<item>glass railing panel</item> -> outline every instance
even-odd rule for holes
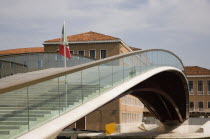
[[[171,57],[171,62],[173,62],[172,66],[175,67],[177,67],[177,59],[175,57]]]
[[[139,58],[140,62],[140,66],[138,70],[138,72],[139,70],[141,74],[142,73],[146,72],[146,66],[148,65],[146,55],[142,53],[138,54],[137,54]]]
[[[82,57],[84,56],[79,56],[78,58],[79,62],[77,63],[82,64],[87,63],[86,60],[88,58]]]
[[[158,59],[157,66],[160,67],[165,65],[163,65],[164,57],[164,53],[163,52],[159,52],[158,55]]]
[[[7,73],[7,71],[2,69],[0,69],[0,78],[2,78],[8,76]]]
[[[124,70],[124,60],[122,57],[121,59],[115,60],[111,63],[113,63],[113,86],[116,86],[124,82],[124,72],[123,74]]]
[[[155,57],[156,55],[154,51],[151,51],[146,53],[147,54],[148,62],[148,67],[147,65],[148,69],[152,70],[150,69],[153,69],[157,67],[155,61],[156,63],[155,59],[157,59]]]
[[[81,64],[79,62],[79,58],[76,56],[72,56],[71,58],[67,60],[67,67],[70,67]]]
[[[11,57],[9,58],[8,59],[9,63],[8,64],[8,71],[10,74],[11,75],[15,74],[16,73],[16,69],[14,68],[16,68],[15,57]]]
[[[51,80],[50,80],[33,85],[28,87],[28,91],[29,109],[29,128],[32,129],[58,116],[59,114],[59,106],[60,102],[59,101],[58,82],[58,78],[56,78]]]
[[[27,55],[23,54],[24,55],[18,55],[13,58],[15,58],[16,68],[15,66],[16,70],[16,73],[24,73],[28,71],[27,64],[28,63],[27,60]]]
[[[155,67],[159,67],[160,66],[159,57],[159,52],[154,51],[156,52],[154,52],[154,57],[153,62],[155,66]]]
[[[27,92],[27,88],[24,88],[2,94],[0,94],[0,138],[2,139],[6,139],[8,138],[17,136],[24,133],[28,131],[28,119],[29,121],[28,112],[28,107]]]
[[[145,63],[144,67],[146,73],[150,68],[151,62],[149,58],[149,55],[148,54],[150,53],[146,52],[142,54],[145,56],[145,60],[146,64]]]
[[[70,59],[67,59],[66,64],[67,67],[69,67],[73,66],[73,61],[72,63],[73,59],[73,55]],[[75,61],[75,63],[76,63],[76,62]]]
[[[57,60],[57,54],[56,53],[54,54],[48,54],[49,56],[48,55],[49,61],[49,65],[47,65],[51,68],[55,68],[58,67],[58,61],[60,60]]]
[[[37,54],[33,54],[33,55],[28,56],[28,62],[27,60],[28,69],[29,73],[31,71],[35,71],[38,70],[38,55]]]
[[[93,59],[86,58],[86,63],[94,61]]]
[[[82,85],[81,71],[64,76],[62,76],[61,79],[59,77],[59,88],[61,88],[60,92],[61,94],[60,100],[62,103],[63,104],[59,107],[63,108],[62,110],[63,112],[74,108],[82,104],[83,100],[82,89]]]
[[[54,55],[50,54],[39,54],[39,59],[42,60],[42,69],[47,69],[52,67],[56,67],[54,65],[57,63],[53,62],[50,61],[54,61],[55,58]]]
[[[181,70],[183,70],[182,66],[177,58],[175,57],[173,57],[173,63],[174,61],[173,66]],[[179,66],[181,65],[181,67]]]
[[[153,50],[151,53],[150,60],[152,65],[154,66],[155,62],[154,58],[155,60],[155,52]]]
[[[57,68],[61,68],[64,67],[64,60],[62,59],[58,59],[57,62]]]
[[[160,51],[160,56],[159,54],[160,58],[160,66],[169,66],[169,64],[166,64],[167,60],[167,56],[166,56],[165,52]]]
[[[140,57],[137,55],[133,55],[132,57],[133,61],[132,59],[133,63],[133,71],[135,75],[139,75],[141,72],[140,67],[142,62],[141,61]]]
[[[67,67],[70,67],[82,64],[84,64],[84,62],[85,60],[80,60],[82,59],[78,57],[80,56],[73,56],[69,59],[67,59]],[[80,61],[84,61],[82,62]],[[84,58],[83,57],[83,59],[84,59]]]
[[[104,64],[99,65],[99,72],[100,88],[100,92],[102,92],[106,91],[106,90],[111,88],[113,85],[113,62],[109,62]]]
[[[83,99],[83,103],[88,101],[93,98],[99,95],[100,88],[99,77],[99,68],[100,67],[97,66],[93,67],[86,69],[82,71],[82,91]],[[102,71],[105,72],[107,71]],[[104,76],[103,78],[105,78]]]
[[[68,75],[64,76],[62,76],[58,78],[58,91],[59,97],[58,95],[59,99],[58,100],[59,104],[58,102],[59,110],[59,115],[60,115],[67,110],[68,106],[68,95],[70,92],[71,91],[67,88],[69,87],[67,80]]]
[[[157,67],[160,67],[161,65],[161,60],[160,59],[161,55],[158,51],[157,54],[157,56],[156,63],[155,63]]]
[[[169,66],[167,59],[167,55],[165,54],[166,53],[161,51],[160,53],[161,55],[161,66],[167,66],[165,65]]]
[[[45,57],[44,57],[44,54],[40,53],[37,54],[38,55],[38,60],[37,60],[37,68],[38,68],[38,70],[47,69],[45,68],[46,65],[44,63],[46,63],[49,64],[47,63],[48,61],[46,61],[46,59],[44,59]],[[46,61],[46,62],[45,62]]]
[[[184,72],[184,67],[183,66],[177,58],[177,68]]]
[[[125,57],[123,58],[124,62],[124,73],[123,71],[124,75],[124,81],[127,80],[131,79],[135,74],[135,70],[133,66],[133,61],[132,56],[127,56],[129,57]]]
[[[167,53],[163,52],[163,58],[162,65],[164,66],[165,65],[170,66],[174,63],[171,63],[171,56]]]
[[[11,67],[10,69],[11,62],[11,58],[9,57],[3,57],[0,59],[1,65],[1,76],[3,77],[11,75]]]

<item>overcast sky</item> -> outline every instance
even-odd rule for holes
[[[3,50],[15,48],[38,47],[42,47],[43,41],[60,37],[63,22],[65,19],[66,23],[67,35],[71,35],[85,32],[92,31],[120,38],[126,43],[131,46],[143,49],[160,48],[170,50],[179,56],[183,61],[185,65],[200,66],[210,69],[210,0],[0,0],[0,50]]]

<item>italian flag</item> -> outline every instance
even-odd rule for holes
[[[59,47],[59,54],[60,54],[69,59],[71,58],[70,50],[68,46],[67,48],[68,44],[68,43],[65,31],[65,22],[64,22],[62,30],[61,41]]]

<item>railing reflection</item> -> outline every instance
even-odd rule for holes
[[[55,52],[40,52],[38,53],[30,53],[18,54],[4,55],[0,55],[0,78],[8,76],[19,73],[23,73],[28,72],[45,69],[52,68],[63,67],[64,65],[63,56],[62,56]],[[72,58],[67,60],[67,67],[70,67],[94,61],[93,59],[78,55],[74,55],[71,57]]]

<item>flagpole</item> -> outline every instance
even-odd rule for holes
[[[59,54],[63,55],[64,57],[64,68],[66,68],[66,60],[67,56],[69,60],[71,57],[70,51],[68,47],[65,46],[68,46],[68,41],[66,36],[65,25],[65,19],[64,22],[62,30],[61,40],[59,48]],[[65,77],[65,91],[66,97],[65,104],[67,105],[65,105],[67,109],[68,103],[68,85],[67,74]]]
[[[63,43],[64,47],[64,68],[66,68],[66,40],[67,42],[66,37],[65,24],[65,20],[64,23],[64,39]]]
[[[66,45],[67,41],[66,35],[65,24],[65,19],[64,21],[64,26],[63,24],[64,28],[64,36],[63,40],[64,50],[64,68],[66,68],[66,47],[67,43]],[[68,98],[67,87],[68,89],[67,84],[67,74],[65,77],[65,93],[66,95],[65,100],[65,104],[67,110],[68,101]]]

